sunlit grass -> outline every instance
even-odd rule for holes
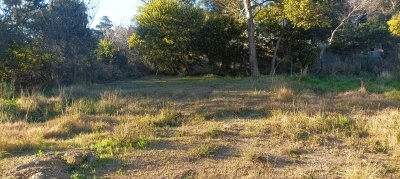
[[[264,159],[268,153],[273,153],[276,161],[269,167],[278,166],[283,168],[307,161],[314,152],[335,149],[333,156],[340,157],[344,155],[341,151],[365,153],[369,155],[377,155],[381,154],[399,156],[400,130],[399,96],[396,82],[390,84],[387,79],[379,81],[377,77],[284,77],[280,76],[251,78],[237,78],[209,76],[205,77],[149,77],[140,80],[98,85],[78,85],[57,88],[50,92],[25,92],[17,94],[7,86],[2,89],[13,92],[0,97],[0,159],[13,155],[22,155],[39,151],[81,149],[94,151],[101,159],[108,160],[123,156],[131,156],[123,160],[134,160],[133,155],[145,160],[169,160],[167,156],[162,157],[155,155],[145,159],[143,155],[160,151],[179,152],[183,159],[197,162],[206,159],[218,161],[218,156],[226,160],[242,159],[252,165],[266,165]],[[332,172],[345,178],[372,177],[384,178],[380,164],[356,163],[335,162],[344,167],[335,167]]]

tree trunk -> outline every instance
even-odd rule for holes
[[[280,43],[283,35],[281,34],[278,38],[277,43],[275,47],[273,58],[271,62],[271,66],[270,75],[274,75],[275,73],[275,66],[276,62],[277,52],[279,48]]]
[[[323,70],[323,65],[324,67],[323,60],[323,56],[327,48],[331,46],[336,33],[345,23],[351,16],[355,11],[356,10],[351,10],[353,11],[349,12],[347,16],[343,19],[342,20],[340,24],[333,30],[330,37],[328,41],[328,44],[323,46],[321,50],[319,58],[320,60],[320,69],[315,73],[317,74]]]
[[[247,16],[247,31],[249,47],[249,51],[250,57],[249,56],[250,68],[252,76],[259,76],[260,74],[258,66],[256,50],[255,34],[254,29],[253,14],[251,4],[251,0],[243,0]]]
[[[326,50],[329,46],[329,45],[322,47],[319,57],[320,63],[320,67],[316,73],[316,74],[320,73],[323,69],[324,65],[323,58],[323,56]]]

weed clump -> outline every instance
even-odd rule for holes
[[[165,110],[164,112],[163,110],[157,120],[154,121],[154,125],[157,127],[177,127],[181,126],[184,121],[184,117],[182,113],[171,110]]]
[[[213,144],[201,144],[191,150],[189,155],[193,157],[210,157],[214,154],[219,150],[220,146]]]
[[[286,87],[282,87],[277,90],[275,95],[274,95],[278,101],[287,102],[291,102],[293,101],[295,96],[293,90],[290,89]]]
[[[319,136],[323,136],[332,135],[339,138],[348,137],[355,135],[360,135],[366,133],[363,125],[356,123],[350,118],[346,116],[334,114],[326,116],[317,115],[313,116],[308,115],[303,113],[284,113],[281,111],[273,111],[271,116],[267,120],[268,131],[273,131],[271,134],[281,136],[290,139],[293,141],[306,141],[310,139],[315,139]]]
[[[146,138],[139,138],[135,140],[129,139],[122,140],[118,140],[113,138],[107,138],[97,141],[93,146],[92,144],[91,149],[96,151],[100,158],[111,158],[116,154],[121,151],[125,151],[130,148],[145,149],[146,149],[150,141]]]

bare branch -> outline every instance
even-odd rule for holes
[[[264,0],[261,2],[256,2],[255,0],[255,4],[250,7],[253,9],[264,4],[264,3],[271,2],[275,2],[272,0]]]

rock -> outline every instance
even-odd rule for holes
[[[88,152],[86,156],[86,161],[90,163],[94,162],[96,159],[96,157],[93,153],[89,152]]]
[[[29,178],[31,179],[45,179],[45,174],[43,172],[39,172],[37,173],[36,173]]]
[[[67,164],[76,165],[78,165],[83,164],[84,160],[84,154],[81,152],[75,151],[71,151],[73,152],[66,152],[63,157],[63,160],[65,160]]]
[[[91,152],[77,151],[73,151],[69,152],[66,152],[63,157],[63,159],[67,164],[74,165],[79,165],[85,163],[83,162],[88,162],[90,163],[95,161],[96,160],[96,156]]]
[[[39,159],[36,157],[35,156],[33,160],[34,164],[39,164]]]

